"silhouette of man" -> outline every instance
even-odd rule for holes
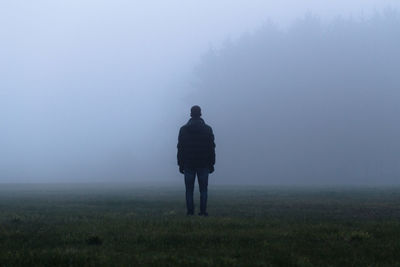
[[[195,178],[197,174],[200,193],[200,216],[208,216],[207,209],[207,199],[208,179],[209,173],[214,173],[215,157],[215,147],[213,131],[211,127],[207,125],[201,117],[201,109],[198,105],[191,108],[191,119],[185,125],[180,128],[177,147],[178,149],[177,157],[180,173],[184,174],[185,185],[186,189],[186,199],[187,215],[194,215],[194,206],[193,197]]]

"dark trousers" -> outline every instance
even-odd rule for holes
[[[193,197],[195,178],[197,174],[199,187],[200,195],[200,213],[205,213],[207,208],[207,194],[208,182],[209,168],[184,168],[184,174],[186,190],[186,198],[187,214],[194,214],[194,204]]]

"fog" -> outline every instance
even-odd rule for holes
[[[214,128],[217,156],[216,171],[210,178],[210,183],[233,184],[397,184],[400,173],[399,112],[400,15],[397,11],[400,5],[397,1],[278,1],[150,1],[39,1],[2,1],[0,5],[0,182],[148,182],[175,183],[183,181],[176,165],[176,146],[179,127],[188,121],[190,107],[198,103],[203,109],[203,118]]]

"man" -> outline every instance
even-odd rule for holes
[[[198,105],[191,108],[191,118],[188,123],[180,128],[177,147],[178,151],[177,155],[179,170],[184,175],[186,191],[186,197],[187,215],[194,215],[194,209],[193,196],[195,178],[197,174],[200,193],[200,216],[208,216],[207,209],[207,197],[208,177],[209,173],[214,173],[215,155],[215,147],[213,131],[211,127],[207,125],[201,117],[201,109]]]

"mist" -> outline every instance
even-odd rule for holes
[[[217,165],[210,181],[227,184],[397,184],[400,173],[399,114],[400,80],[398,73],[400,34],[399,4],[395,1],[336,1],[322,4],[318,1],[282,1],[278,3],[263,1],[201,1],[118,1],[14,1],[0,4],[0,164],[0,182],[112,182],[131,181],[172,183],[183,180],[176,167],[176,146],[179,127],[188,120],[190,107],[198,103],[203,109],[203,118],[213,127],[216,139]]]

